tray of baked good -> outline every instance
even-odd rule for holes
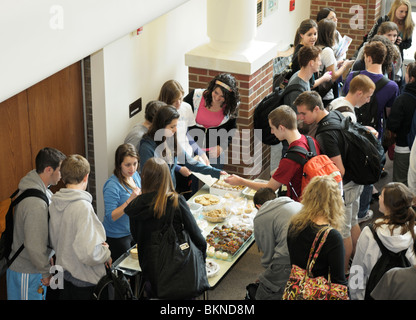
[[[253,230],[245,226],[224,224],[222,225],[216,225],[206,237],[207,245],[208,243],[207,252],[207,256],[211,258],[222,260],[232,260],[250,240],[254,237]]]

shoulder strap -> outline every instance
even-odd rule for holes
[[[342,113],[345,112],[355,113],[353,112],[355,111],[351,110],[352,109],[348,106],[343,106],[339,107],[333,110],[336,110]]]
[[[309,151],[304,148],[305,147],[299,146],[294,146],[289,148],[286,153],[284,157],[296,162],[302,166],[306,164],[306,162],[317,154],[316,151],[315,145],[312,138],[309,136],[305,136],[307,139],[309,150]]]
[[[49,207],[49,200],[46,194],[40,190],[36,189],[27,189],[21,193],[16,199],[12,201],[12,206],[16,206],[19,203],[24,199],[28,197],[37,197],[43,200],[44,200],[48,207]],[[22,244],[12,257],[7,263],[7,265],[9,268],[16,258],[17,258],[24,248],[24,244]],[[11,197],[13,197],[13,195],[17,194],[18,190],[16,190]]]
[[[24,199],[28,197],[37,197],[45,201],[48,207],[49,205],[49,200],[46,194],[42,191],[38,189],[36,189],[30,188],[32,189],[27,189],[22,192],[13,202],[13,206],[15,206],[19,203]]]
[[[374,224],[369,224],[369,227],[372,233],[374,238],[380,249],[383,255],[384,254],[393,253],[385,247],[378,236],[376,231],[374,227]]]
[[[310,252],[306,269],[307,269],[307,273],[308,275],[312,275],[312,270],[316,261],[329,233],[332,229],[332,227],[328,226],[320,229],[316,235],[316,236],[312,245]],[[316,244],[322,233],[324,233],[323,234],[318,247],[315,252],[315,248]]]
[[[390,80],[383,75],[383,77],[375,83],[376,88],[375,89],[374,94],[380,90],[391,81],[392,80]]]
[[[284,96],[292,92],[297,91],[302,91],[303,87],[299,84],[291,84],[287,86],[284,90],[283,94]]]
[[[320,133],[324,131],[331,130],[341,130],[345,127],[345,123],[346,119],[339,110],[335,109],[336,110],[332,110],[331,112],[337,115],[337,116],[340,121],[339,123],[335,123],[331,121],[325,121],[321,123],[318,127],[316,132],[316,136]]]
[[[414,99],[416,100],[416,96],[408,92],[404,92],[402,93],[410,96]]]

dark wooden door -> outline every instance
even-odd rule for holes
[[[7,197],[15,190],[20,179],[29,171],[35,167],[35,156],[42,147],[54,147],[66,154],[78,153],[85,156],[84,123],[81,72],[81,65],[79,61],[0,104],[0,152],[2,156],[0,171],[0,199]]]

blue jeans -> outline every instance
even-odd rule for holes
[[[363,218],[366,214],[369,209],[370,209],[370,205],[372,197],[372,195],[373,185],[365,185],[361,194],[360,199],[360,203],[358,215],[358,218]]]

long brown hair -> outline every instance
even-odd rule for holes
[[[413,246],[414,251],[416,254],[416,236],[414,231],[416,214],[412,206],[415,200],[415,196],[404,183],[397,182],[393,182],[386,184],[382,189],[384,206],[390,211],[385,215],[384,219],[376,221],[374,225],[376,229],[383,224],[387,224],[392,234],[393,234],[393,229],[400,226],[402,235],[408,232],[410,232],[414,241]]]
[[[227,73],[223,73],[216,76],[209,82],[208,87],[204,92],[203,96],[206,102],[206,107],[210,109],[212,102],[212,92],[218,87],[222,92],[225,99],[222,106],[223,110],[223,114],[232,117],[236,117],[238,105],[240,101],[240,97],[236,79],[233,75]],[[229,88],[226,88],[218,83],[218,81],[226,85]]]
[[[121,165],[125,158],[125,157],[129,156],[137,159],[139,164],[139,156],[135,147],[135,146],[129,143],[125,143],[125,144],[120,145],[117,149],[115,153],[115,167],[113,172],[114,174],[118,179],[120,183],[125,189],[127,187],[134,190],[135,186],[130,185],[127,180],[123,175],[121,169]]]
[[[178,207],[179,197],[178,193],[175,190],[168,165],[163,159],[154,157],[147,160],[143,167],[141,175],[142,193],[144,194],[152,192],[156,192],[156,196],[154,198],[152,203],[153,205],[155,218],[160,219],[166,212],[167,199],[172,199],[174,208]]]
[[[174,119],[179,119],[180,115],[174,106],[170,105],[166,105],[159,108],[148,131],[145,135],[151,138],[156,144],[158,146],[167,140],[166,136],[164,135],[159,139],[155,140],[155,136],[158,130],[164,130]],[[177,156],[177,134],[175,131],[174,137],[173,135],[172,140],[168,141],[173,143],[167,145],[171,147],[170,150],[173,154],[173,156]],[[164,149],[162,156],[166,156],[166,149]]]
[[[322,46],[323,48],[328,47],[333,47],[335,43],[335,39],[336,23],[333,21],[328,19],[324,19],[318,22],[318,37],[316,43],[317,46]]]
[[[294,47],[295,47],[300,43],[301,39],[300,35],[303,35],[307,33],[311,28],[315,28],[318,32],[318,26],[316,22],[312,19],[306,19],[301,22],[296,32],[294,40]]]
[[[169,105],[173,105],[175,101],[184,96],[184,90],[180,83],[178,81],[174,80],[167,80],[162,86],[159,95],[158,100],[164,102]]]

